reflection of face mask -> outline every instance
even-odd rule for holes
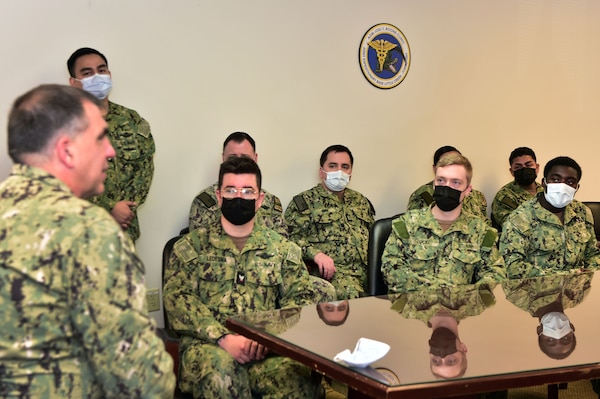
[[[576,190],[575,188],[571,187],[564,183],[546,183],[546,190],[544,194],[546,199],[550,204],[556,208],[563,208],[573,201]]]
[[[112,88],[112,83],[110,75],[106,74],[95,74],[95,75],[79,80],[82,84],[82,88],[86,91],[93,95],[97,98],[102,100],[106,98]]]
[[[237,197],[236,198],[228,199],[224,198],[221,207],[221,211],[226,220],[235,225],[242,225],[248,223],[255,215],[256,200],[252,199],[250,200]]]
[[[454,353],[458,350],[456,345],[457,337],[452,331],[445,327],[439,327],[432,331],[431,337],[429,341],[430,349],[430,353],[443,358],[449,355]]]
[[[433,198],[437,206],[443,211],[447,212],[452,210],[456,208],[460,203],[460,198],[462,191],[452,188],[448,186],[435,186],[434,191]]]
[[[541,323],[543,327],[542,334],[548,337],[556,339],[560,339],[570,333],[572,330],[569,320],[565,314],[561,312],[551,312],[544,315],[541,319]]]
[[[537,176],[535,168],[530,168],[524,167],[513,172],[516,183],[522,186],[527,186],[533,183]]]
[[[338,192],[344,189],[348,183],[350,179],[350,175],[340,170],[331,172],[327,172],[327,177],[324,182],[327,188],[334,192]]]

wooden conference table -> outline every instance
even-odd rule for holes
[[[401,295],[359,298],[345,302],[348,310],[346,320],[339,320],[346,312],[330,312],[344,308],[344,303],[318,305],[328,310],[321,319],[316,305],[270,312],[260,312],[227,319],[227,325],[230,330],[244,335],[266,346],[276,353],[295,359],[322,374],[349,385],[349,398],[429,398],[454,397],[527,386],[559,383],[600,377],[600,287],[593,288],[593,272],[566,276],[551,276],[528,280],[515,280],[486,289],[468,286],[457,289],[428,289]],[[353,351],[357,340],[362,337],[384,342],[392,346],[387,355],[365,368],[349,367],[332,359],[345,348]],[[432,319],[436,327],[439,320],[456,321],[459,341],[465,344],[452,348],[453,337],[445,341],[433,332]],[[561,314],[567,317],[575,330],[569,334],[552,332],[541,327],[540,319],[545,315],[549,327]],[[441,366],[431,360],[430,351],[447,360],[446,353],[454,351],[463,353],[458,360],[467,367]],[[557,339],[545,337],[544,331]],[[547,348],[548,355],[541,350]],[[333,316],[338,322],[330,321]]]

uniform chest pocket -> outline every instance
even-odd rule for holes
[[[450,257],[464,264],[474,265],[482,260],[480,252],[481,246],[470,243],[466,243],[453,243],[452,248],[450,253]]]
[[[259,286],[276,286],[282,284],[281,265],[273,262],[260,262],[253,267],[245,273],[247,283]]]

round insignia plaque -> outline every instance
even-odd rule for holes
[[[407,75],[410,65],[410,50],[408,42],[403,33],[396,27],[390,24],[384,23],[375,25],[368,30],[362,38],[359,50],[359,63],[363,74],[368,81],[374,86],[381,89],[390,89],[395,87],[401,83]]]

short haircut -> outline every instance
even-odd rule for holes
[[[472,166],[470,162],[467,158],[460,154],[451,154],[441,158],[435,166],[436,172],[439,167],[444,167],[452,165],[459,165],[464,167],[466,171],[467,181],[468,186],[471,182],[472,176]]]
[[[578,181],[580,181],[582,176],[582,170],[580,166],[576,161],[571,158],[567,156],[560,156],[551,160],[545,165],[544,172],[544,178],[547,178],[550,171],[553,167],[558,166],[563,166],[570,167],[576,170],[578,174]]]
[[[446,145],[448,146],[443,146],[437,149],[434,154],[433,161],[433,165],[435,166],[443,155],[450,152],[456,152],[460,154],[459,150],[452,146]]]
[[[14,163],[23,163],[23,156],[27,154],[44,154],[48,149],[48,144],[61,133],[73,136],[87,129],[88,125],[83,106],[84,102],[88,101],[100,107],[100,102],[92,95],[80,89],[64,85],[40,85],[15,99],[9,115],[8,124],[8,152]]]
[[[256,176],[256,180],[258,189],[261,190],[261,182],[262,178],[260,169],[254,160],[246,157],[230,157],[221,164],[219,172],[218,186],[220,190],[222,188],[223,180],[223,176],[228,173],[237,174],[252,174]]]
[[[538,162],[535,153],[531,148],[527,147],[519,147],[514,149],[511,153],[509,157],[509,165],[511,165],[515,158],[528,155],[532,157],[534,161]]]
[[[223,144],[223,150],[225,150],[225,148],[230,141],[232,141],[239,144],[246,140],[250,143],[252,147],[254,152],[256,153],[256,146],[255,141],[248,133],[242,132],[234,132],[229,135],[225,140]]]
[[[108,67],[108,62],[106,57],[98,51],[92,48],[87,47],[83,47],[78,49],[71,55],[67,61],[67,66],[69,73],[71,77],[75,77],[76,73],[75,68],[75,64],[78,58],[91,54],[94,54],[100,56]]]
[[[350,158],[350,163],[352,167],[353,165],[354,159],[352,154],[350,150],[345,146],[338,144],[334,145],[332,145],[326,148],[322,153],[320,157],[320,166],[323,167],[326,161],[328,154],[332,152],[344,152],[348,154]]]

